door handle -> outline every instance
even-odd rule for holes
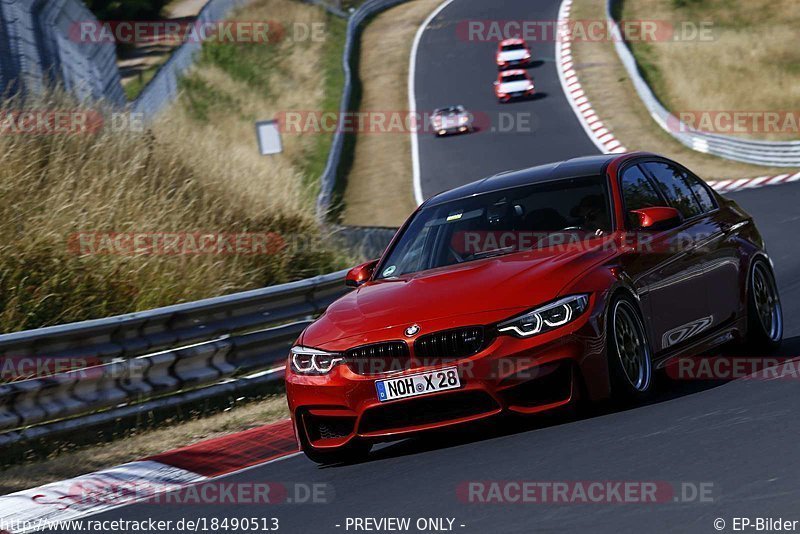
[[[722,230],[726,233],[732,232],[737,230],[742,227],[748,224],[748,221],[742,221],[735,223],[722,223],[721,226]]]

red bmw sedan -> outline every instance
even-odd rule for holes
[[[496,63],[499,69],[523,67],[529,65],[531,58],[531,52],[524,40],[516,38],[504,39],[499,43],[496,53]]]
[[[778,346],[783,336],[782,311],[771,262],[753,219],[732,201],[721,197],[684,166],[655,154],[635,153],[586,157],[493,176],[429,198],[403,225],[381,258],[351,269],[345,282],[355,289],[334,303],[299,337],[289,356],[286,371],[287,398],[297,434],[305,454],[319,463],[352,461],[367,455],[373,443],[510,412],[532,414],[556,409],[577,401],[613,398],[637,402],[652,393],[654,372],[673,358],[702,352],[729,341],[758,343],[761,349]]]
[[[528,98],[535,95],[535,86],[533,81],[527,72],[521,69],[513,69],[499,72],[497,80],[494,83],[494,91],[499,103],[504,103],[516,100]]]

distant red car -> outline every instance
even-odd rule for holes
[[[729,340],[752,341],[762,350],[779,345],[783,334],[782,310],[770,260],[754,221],[734,202],[720,196],[683,166],[652,153],[586,157],[498,175],[440,194],[424,202],[398,232],[381,259],[358,266],[347,275],[347,284],[357,288],[331,305],[297,340],[286,365],[286,387],[289,407],[302,448],[311,459],[322,463],[354,460],[365,455],[375,441],[400,439],[413,433],[484,418],[504,411],[528,414],[550,411],[581,399],[598,400],[611,396],[636,402],[653,391],[653,372],[674,357],[703,352]]]
[[[531,52],[524,40],[516,38],[502,40],[498,45],[496,56],[496,63],[499,69],[516,68],[526,66],[530,63],[531,57]]]
[[[519,69],[513,69],[500,72],[497,79],[494,83],[495,94],[499,102],[503,103],[516,99],[521,99],[530,97],[535,94],[535,89],[534,82],[525,70]]]

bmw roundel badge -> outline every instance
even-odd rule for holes
[[[420,329],[419,325],[415,324],[414,324],[405,329],[405,335],[408,337],[412,337],[417,334],[420,330]]]

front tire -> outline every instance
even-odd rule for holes
[[[769,265],[766,261],[760,259],[755,261],[748,282],[747,331],[747,343],[753,348],[761,350],[773,350],[778,348],[781,343],[783,335],[783,323],[782,308],[773,272]]]
[[[641,315],[635,303],[628,297],[620,296],[613,300],[609,310],[607,325],[607,347],[612,399],[625,404],[644,402],[653,392],[653,382],[652,352]]]

